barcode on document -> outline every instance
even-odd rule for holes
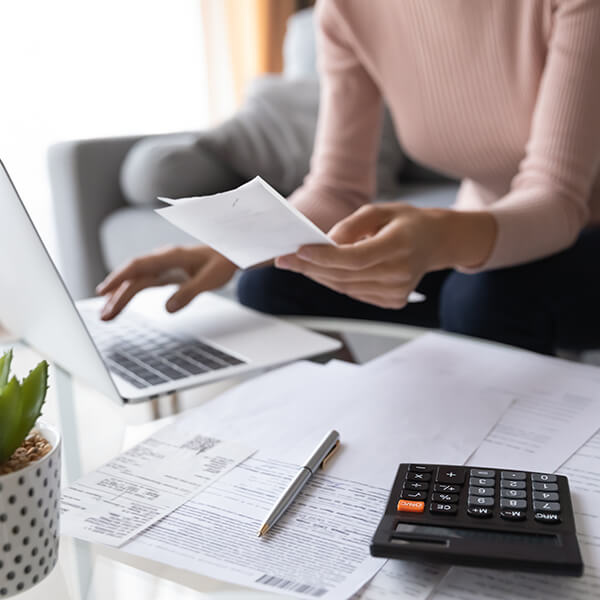
[[[315,597],[320,597],[327,593],[328,589],[296,582],[264,574],[256,580],[256,582],[272,586],[289,591],[300,593]]]

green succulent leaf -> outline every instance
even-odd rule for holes
[[[0,359],[0,389],[6,386],[8,382],[11,363],[12,361],[13,354],[11,349],[3,355]]]
[[[48,364],[45,360],[37,365],[21,383],[21,401],[22,409],[19,435],[24,439],[30,432],[41,413],[42,406],[46,396],[48,377]]]
[[[44,361],[37,365],[21,383],[14,377],[9,380],[9,375],[12,358],[12,350],[3,355],[0,359],[0,463],[5,462],[23,442],[28,435],[40,415],[46,394],[48,377],[48,363]]]
[[[23,439],[20,434],[21,430],[20,424],[21,422],[22,406],[20,400],[20,394],[21,390],[20,385],[17,379],[13,377],[2,390],[0,394],[0,463],[4,462],[10,457],[23,441]]]

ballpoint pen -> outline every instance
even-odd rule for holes
[[[291,482],[278,499],[274,506],[262,525],[258,533],[259,537],[265,534],[274,525],[287,509],[314,473],[320,467],[324,467],[332,455],[337,449],[340,443],[339,438],[339,433],[333,429],[325,437],[304,464]]]

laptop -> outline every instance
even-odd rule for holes
[[[12,333],[18,336],[56,364],[118,402],[137,402],[225,378],[272,367],[303,358],[332,352],[341,346],[338,341],[244,307],[213,293],[203,293],[178,313],[168,314],[164,307],[166,300],[173,292],[173,286],[146,290],[136,296],[123,313],[111,322],[102,322],[99,316],[104,300],[96,297],[74,303],[4,167],[0,161],[0,322]]]

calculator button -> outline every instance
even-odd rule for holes
[[[481,506],[490,507],[494,506],[494,498],[490,497],[476,496],[468,496],[468,506]]]
[[[539,522],[543,523],[554,524],[560,524],[561,520],[558,514],[554,513],[536,512],[534,514],[534,519]]]
[[[409,472],[416,472],[429,473],[433,472],[433,466],[428,465],[416,464],[409,464],[408,469]]]
[[[492,516],[493,512],[492,508],[475,506],[467,508],[467,514],[472,517],[481,518],[488,518]]]
[[[516,480],[521,481],[526,479],[526,475],[524,472],[502,471],[501,474],[501,479],[508,480]]]
[[[412,501],[400,499],[397,504],[397,511],[402,512],[423,512],[425,507],[425,502],[421,501]]]
[[[403,487],[405,489],[413,490],[424,491],[428,490],[429,486],[429,482],[413,481],[405,481]]]
[[[491,478],[482,478],[470,477],[469,482],[469,486],[482,487],[493,487],[495,484],[495,479]]]
[[[430,506],[430,513],[447,514],[457,514],[457,505],[449,503],[441,503],[433,502]]]
[[[441,466],[437,468],[436,481],[442,483],[449,483],[451,484],[455,483],[460,484],[464,483],[465,475],[465,468],[447,467],[441,467]]]
[[[468,489],[468,494],[475,496],[494,496],[494,488],[488,487],[478,487],[470,486]]]
[[[458,494],[437,493],[433,493],[432,497],[432,501],[437,502],[441,502],[454,503],[458,502],[458,498],[459,498]]]
[[[549,502],[550,501],[559,501],[559,494],[556,492],[544,492],[534,491],[532,495],[534,500],[545,501]]]
[[[541,511],[553,513],[557,513],[561,510],[559,502],[544,502],[534,501],[533,505],[534,511]]]
[[[472,477],[487,478],[494,478],[495,476],[495,471],[493,470],[477,469],[470,469],[470,476]]]
[[[430,473],[412,472],[408,472],[406,475],[406,480],[421,481],[428,481],[432,478]]]
[[[500,501],[500,508],[507,508],[521,510],[525,510],[527,507],[527,501],[522,499],[518,499],[502,498]]]
[[[502,489],[500,494],[502,498],[511,498],[522,499],[526,498],[526,491],[524,490],[506,489]]]
[[[557,475],[538,473],[533,473],[531,476],[532,481],[538,482],[542,482],[553,483],[557,482]]]
[[[526,481],[506,480],[501,480],[500,486],[504,489],[518,489],[522,490],[526,489]]]
[[[558,490],[558,485],[559,484],[555,483],[554,483],[533,482],[532,487],[534,491],[552,491],[557,492]]]
[[[458,493],[460,492],[460,486],[458,485],[444,484],[435,483],[433,489],[435,492]]]
[[[427,492],[417,491],[411,491],[406,489],[401,491],[400,498],[407,500],[418,501],[427,500]]]
[[[501,518],[507,520],[516,521],[520,521],[525,520],[526,516],[526,512],[523,510],[513,510],[503,509],[500,514]]]

